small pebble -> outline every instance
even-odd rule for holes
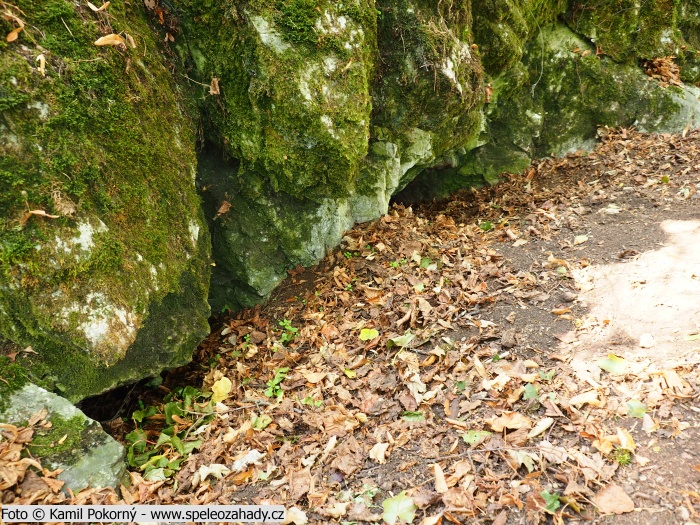
[[[690,514],[688,510],[685,506],[680,506],[678,509],[678,514],[680,518],[684,521],[688,521],[690,518]]]
[[[507,349],[515,347],[517,344],[516,333],[513,329],[504,331],[502,335],[501,342],[502,347]]]
[[[562,294],[562,299],[566,302],[572,302],[576,300],[578,296],[579,295],[575,293],[570,291],[567,291]]]

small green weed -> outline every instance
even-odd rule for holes
[[[312,396],[308,396],[301,400],[302,404],[317,408],[318,408],[322,407],[324,403],[323,400],[315,400]]]
[[[630,464],[632,460],[632,456],[631,452],[625,449],[621,448],[615,448],[610,454],[611,458],[615,461],[622,466],[626,466]]]
[[[150,406],[146,407],[140,402],[141,409],[131,415],[138,428],[126,435],[128,465],[144,472],[144,479],[150,481],[161,481],[172,477],[179,469],[182,463],[193,450],[199,448],[202,443],[200,439],[189,439],[190,432],[211,419],[213,410],[208,395],[191,386],[177,388],[165,398],[165,402],[161,407]],[[149,433],[143,427],[150,418],[153,422],[165,420],[166,426],[162,430],[155,444],[148,439]]]
[[[283,332],[280,338],[280,342],[284,345],[294,340],[298,333],[299,329],[292,326],[291,321],[285,318],[278,323],[281,328],[282,328]]]
[[[289,371],[289,367],[284,367],[275,369],[275,376],[266,383],[268,387],[263,393],[268,397],[273,397],[277,399],[281,399],[283,392],[279,385],[286,378]]]

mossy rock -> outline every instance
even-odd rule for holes
[[[546,27],[525,46],[522,61],[492,80],[493,94],[484,109],[485,124],[477,147],[464,149],[445,169],[426,171],[419,176],[412,191],[428,198],[445,195],[459,188],[482,183],[497,183],[502,172],[518,172],[526,168],[532,160],[552,155],[559,156],[579,150],[588,151],[595,147],[598,129],[604,126],[634,127],[645,132],[679,132],[686,128],[700,126],[700,90],[694,87],[664,87],[644,73],[637,63],[619,63],[606,55],[595,55],[596,47],[572,31],[565,24],[557,23]]]
[[[478,57],[470,47],[470,12],[466,6],[442,7],[426,1],[376,2],[357,0],[342,3],[326,1],[250,1],[236,6],[179,0],[175,3],[186,36],[179,45],[183,57],[191,56],[192,76],[206,86],[216,77],[220,94],[211,94],[209,88],[202,87],[202,105],[206,118],[204,132],[211,144],[200,154],[200,174],[214,241],[215,261],[211,301],[214,309],[245,306],[261,301],[293,266],[314,264],[339,242],[344,231],[358,221],[372,220],[386,212],[392,195],[443,154],[473,137],[478,129],[481,73]]]
[[[106,11],[94,12],[69,0],[16,1],[6,7],[26,24],[15,41],[0,44],[0,337],[24,346],[31,345],[38,354],[22,360],[34,378],[76,400],[188,361],[195,346],[207,332],[210,240],[195,186],[196,164],[194,123],[149,25],[143,5],[115,2]],[[125,45],[98,46],[93,43],[106,34],[119,34]],[[0,34],[7,35],[15,26],[12,21],[1,20]]]
[[[106,434],[99,423],[87,417],[67,400],[33,384],[26,383],[21,386],[15,385],[6,385],[0,382],[0,398],[7,401],[6,406],[0,406],[0,422],[22,427],[26,426],[29,420],[37,414],[44,414],[33,426],[33,435],[31,441],[23,446],[29,455],[40,460],[42,467],[52,470],[61,469],[58,479],[65,482],[63,489],[77,492],[87,487],[117,487],[119,483],[124,483],[127,475],[124,460],[124,450],[122,445]],[[8,369],[8,365],[3,363],[0,357],[0,372],[4,374]]]
[[[220,94],[211,94],[209,88],[202,88],[202,109],[207,117],[207,137],[239,161],[240,178],[260,178],[274,190],[300,198],[322,199],[347,196],[352,190],[360,160],[366,155],[372,105],[369,91],[376,49],[376,11],[371,2],[361,0],[339,3],[328,0],[257,0],[233,5],[226,2],[209,3],[192,0],[177,0],[174,4],[181,18],[186,39],[180,42],[181,52],[192,59],[194,77],[207,86],[216,77]],[[256,187],[244,189],[252,200],[256,197]]]

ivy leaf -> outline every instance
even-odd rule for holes
[[[414,519],[417,508],[412,498],[406,495],[405,490],[396,496],[387,499],[382,502],[383,511],[382,518],[387,524],[392,525],[396,523],[412,523]]]
[[[627,403],[628,411],[628,415],[632,417],[639,418],[643,418],[647,412],[648,408],[645,404],[637,400],[631,400]]]
[[[539,374],[540,378],[546,381],[551,381],[554,377],[556,373],[556,371],[552,369],[546,372],[541,370],[540,369]]]
[[[405,411],[400,414],[403,420],[411,422],[421,421],[425,420],[425,416],[424,416],[423,412],[409,411]]]
[[[253,416],[251,422],[252,428],[257,430],[261,430],[267,427],[271,422],[272,424],[272,419],[269,415],[265,414],[261,414],[260,416]]]
[[[414,336],[408,329],[403,336],[396,337],[394,338],[390,338],[387,343],[387,347],[390,348],[393,346],[398,346],[403,348],[407,347],[410,343]]]
[[[608,358],[600,360],[596,362],[597,366],[611,374],[615,375],[619,375],[624,373],[626,369],[626,360],[617,356],[613,354],[608,354]]]
[[[540,492],[540,495],[545,501],[545,509],[553,514],[560,506],[559,496],[556,493],[552,494],[547,491]]]
[[[146,471],[143,477],[144,480],[153,482],[160,481],[165,481],[167,478],[166,472],[164,468],[156,468],[154,469],[150,469]]]
[[[360,333],[360,340],[365,341],[372,340],[378,337],[379,335],[378,331],[374,329],[371,329],[363,328]]]

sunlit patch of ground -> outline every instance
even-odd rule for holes
[[[665,220],[658,226],[667,237],[664,246],[656,250],[645,251],[624,262],[602,265],[593,265],[577,272],[577,281],[583,292],[579,298],[590,307],[590,316],[598,321],[599,325],[579,338],[575,360],[583,361],[609,353],[614,353],[632,360],[648,360],[662,367],[700,361],[700,220]]]

